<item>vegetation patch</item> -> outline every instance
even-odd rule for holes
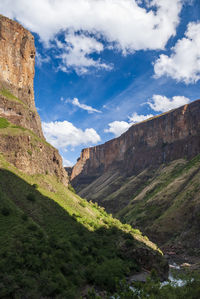
[[[6,98],[11,101],[17,102],[25,106],[26,106],[21,100],[16,97],[8,90],[4,88],[0,90],[0,94]]]
[[[117,280],[121,280],[131,273],[139,271],[141,267],[140,262],[132,254],[133,250],[141,251],[141,259],[143,250],[149,248],[155,261],[159,266],[162,259],[155,244],[145,239],[138,230],[133,230],[130,225],[125,225],[105,212],[104,208],[82,199],[57,181],[56,177],[41,175],[30,176],[20,172],[10,164],[0,154],[0,211],[7,209],[12,212],[7,216],[0,212],[0,279],[1,283],[0,292],[0,298],[42,298],[81,298],[81,290],[86,285],[93,285],[103,290],[114,292],[117,287]],[[46,189],[47,184],[52,186],[54,193]]]
[[[28,151],[27,149],[27,153],[31,156],[32,156],[32,152],[30,149]]]
[[[7,119],[3,118],[0,118],[0,129],[3,129],[8,127],[10,123],[9,123]]]

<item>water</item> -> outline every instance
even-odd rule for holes
[[[178,278],[176,278],[173,274],[174,271],[172,271],[170,270],[174,270],[177,272],[179,272],[181,269],[181,267],[177,264],[174,262],[173,263],[169,265],[169,275],[168,280],[163,282],[160,284],[160,288],[164,287],[165,286],[170,284],[175,287],[180,287],[184,286],[187,282],[188,281]],[[132,281],[140,281],[145,283],[144,281],[144,277],[145,279],[147,278],[146,274],[148,274],[145,272],[143,273],[141,273],[132,277],[133,278]],[[129,286],[130,290],[136,295],[140,298],[140,290],[132,286]],[[120,299],[120,297],[119,296],[115,297],[113,296],[110,298],[115,299]],[[193,281],[194,279],[190,280]],[[143,277],[142,278],[142,279],[139,278]]]

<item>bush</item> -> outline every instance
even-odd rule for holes
[[[69,183],[68,188],[71,192],[76,193],[75,189],[73,188],[71,184],[70,185]]]
[[[37,226],[34,224],[30,224],[28,227],[28,229],[32,231],[36,231],[37,230]]]
[[[38,184],[34,184],[32,185],[34,189],[38,189],[39,185],[38,187]]]
[[[122,279],[126,271],[124,263],[119,259],[111,259],[106,261],[100,265],[98,265],[92,270],[94,271],[92,274],[94,281],[97,285],[101,287],[106,288],[110,291],[114,291],[116,288],[116,281]]]
[[[31,157],[32,155],[32,151],[31,150],[27,150],[27,152]]]
[[[79,204],[83,207],[86,207],[87,206],[86,202],[82,201],[81,200]]]
[[[10,210],[8,208],[4,207],[4,209],[3,207],[1,211],[2,215],[7,216],[11,215],[10,214]]]
[[[24,215],[23,213],[21,217],[23,221],[27,221],[28,220],[28,216],[24,213]]]
[[[31,193],[30,192],[27,196],[27,200],[34,202],[36,201],[35,195]]]
[[[134,242],[135,242],[133,238],[131,239],[127,239],[125,243],[126,245],[126,247],[133,247],[134,246]]]

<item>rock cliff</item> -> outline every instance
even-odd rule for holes
[[[68,180],[66,172],[62,166],[62,160],[57,150],[55,149],[46,142],[42,133],[41,122],[35,106],[34,97],[33,81],[34,77],[35,51],[34,38],[30,32],[25,29],[18,23],[0,15],[0,120],[7,120],[8,124],[0,127],[0,150],[8,160],[10,162],[23,171],[31,174],[40,173],[48,173],[56,176],[67,185]]]
[[[140,173],[145,169],[149,167],[155,168],[163,163],[167,163],[180,158],[185,158],[189,159],[200,153],[200,100],[197,101],[153,118],[138,124],[133,125],[130,129],[119,137],[109,141],[102,145],[84,149],[82,150],[81,155],[76,164],[73,168],[71,178],[73,185],[80,190],[91,183],[103,174],[110,172],[114,172],[118,171],[125,176],[129,176]]]
[[[199,230],[200,198],[200,99],[187,105],[135,125],[118,138],[112,140],[102,145],[83,150],[79,159],[73,168],[71,177],[73,187],[78,191],[79,195],[90,200],[97,202],[117,218],[138,228],[155,242],[167,253],[173,252],[175,260],[177,254],[183,261],[192,262],[196,261],[200,253]]]

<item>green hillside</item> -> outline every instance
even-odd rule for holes
[[[0,158],[0,267],[0,298],[80,298],[80,294],[86,292],[86,287],[96,286],[103,290],[114,291],[116,286],[116,280],[121,279],[133,273],[140,271],[142,267],[150,270],[154,268],[162,275],[167,273],[167,265],[155,244],[152,243],[137,230],[132,229],[129,225],[124,225],[107,213],[96,204],[89,203],[78,196],[58,182],[57,178],[49,175],[35,175],[31,176],[23,174],[5,160],[1,153]]]
[[[169,245],[172,244],[180,251],[184,251],[190,255],[199,256],[200,248],[198,241],[200,213],[200,155],[199,155],[189,161],[185,160],[178,160],[173,162],[168,165],[164,165],[157,170],[138,193],[133,195],[128,205],[117,214],[119,218],[142,229],[152,237],[154,236],[154,240],[159,240],[159,244]]]
[[[117,171],[104,174],[96,180],[90,185],[79,192],[80,196],[86,197],[97,202],[105,207],[106,211],[110,212],[124,223],[128,223],[138,228],[147,235],[160,246],[165,246],[162,248],[168,248],[172,246],[176,249],[177,254],[182,253],[199,258],[200,251],[200,247],[198,239],[199,231],[200,209],[200,155],[198,155],[191,160],[182,159],[176,160],[167,164],[164,164],[157,168],[148,168],[137,175],[128,177],[124,177]]]

